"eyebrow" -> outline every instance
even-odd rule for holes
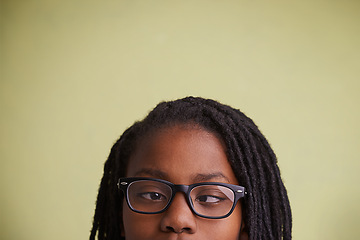
[[[203,182],[212,180],[217,179],[224,180],[230,183],[230,181],[225,175],[220,172],[214,172],[216,173],[204,174],[195,174],[197,175],[193,178],[195,182]]]
[[[135,173],[135,176],[138,176],[147,175],[161,179],[168,179],[168,174],[160,170],[148,168],[144,168]]]
[[[192,178],[193,181],[196,182],[203,182],[217,180],[223,180],[229,183],[230,183],[230,181],[223,173],[219,172],[213,172],[215,173],[203,174],[195,174]],[[135,173],[135,176],[149,176],[161,179],[167,180],[169,179],[169,175],[167,173],[160,170],[149,168],[145,168],[141,169]]]

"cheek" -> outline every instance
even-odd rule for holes
[[[123,215],[124,233],[124,237],[128,240],[136,240],[140,239],[145,240],[149,240],[154,239],[154,236],[158,235],[159,232],[160,220],[157,219],[157,215],[149,215],[139,214],[131,211],[125,203],[123,206]]]
[[[199,226],[202,231],[206,234],[208,238],[206,239],[219,240],[224,240],[222,239],[231,240],[238,240],[240,235],[241,221],[241,208],[239,204],[238,204],[231,215],[228,217],[224,219],[199,221],[200,225]]]

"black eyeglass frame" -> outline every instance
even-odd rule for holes
[[[174,184],[168,181],[160,179],[143,177],[130,177],[126,178],[120,178],[117,183],[118,189],[123,192],[128,206],[131,210],[138,213],[147,214],[156,214],[165,212],[171,204],[177,192],[181,192],[185,193],[187,202],[190,208],[195,215],[205,218],[210,219],[220,219],[225,218],[231,215],[238,201],[246,195],[245,187],[240,186],[226,183],[214,182],[202,182],[189,185],[182,185]],[[190,195],[191,190],[194,188],[203,185],[214,185],[226,187],[233,191],[235,198],[233,202],[233,205],[230,211],[225,215],[217,217],[213,217],[200,214],[195,211]],[[145,212],[134,209],[131,205],[128,196],[128,186],[133,182],[142,180],[149,180],[157,182],[163,183],[170,187],[172,191],[172,194],[168,203],[162,210],[154,212]]]

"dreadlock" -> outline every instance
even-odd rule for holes
[[[248,234],[250,240],[290,240],[292,224],[291,211],[286,189],[283,184],[275,155],[269,144],[252,120],[238,110],[222,104],[213,100],[196,97],[188,97],[178,100],[159,103],[144,120],[137,122],[125,131],[118,141],[113,146],[104,167],[104,173],[99,189],[90,240],[95,240],[96,234],[98,235],[98,240],[121,240],[122,208],[123,195],[117,188],[116,183],[120,177],[124,177],[128,160],[135,149],[138,139],[151,132],[163,128],[179,124],[190,124],[197,125],[215,134],[225,143],[227,157],[239,183],[246,188],[247,194],[242,203],[243,215],[246,226],[245,230]]]

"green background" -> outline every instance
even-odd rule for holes
[[[293,212],[293,235],[295,240],[342,239],[358,239],[360,232],[358,225],[360,216],[360,164],[359,160],[360,134],[359,92],[360,88],[360,0],[304,0],[300,1],[210,0],[175,1],[137,0],[2,0],[1,4],[0,159],[0,238],[6,240],[88,239],[96,197],[104,162],[112,145],[121,133],[136,120],[140,119],[160,101],[192,95],[213,98],[242,110],[258,124],[277,154],[283,178],[288,190]]]

